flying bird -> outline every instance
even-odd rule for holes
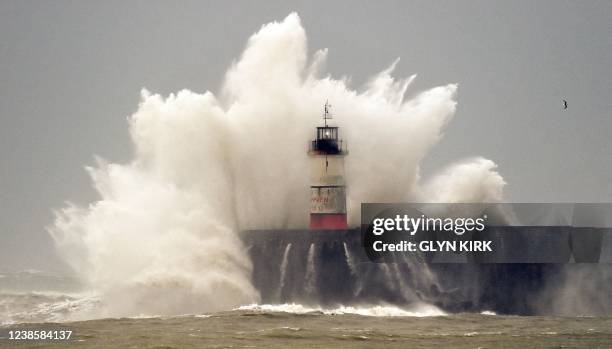
[[[568,108],[568,104],[566,100],[562,99],[564,100],[562,100],[564,104],[564,109],[563,107],[564,110]]]

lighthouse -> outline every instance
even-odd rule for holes
[[[310,183],[311,193],[310,228],[327,230],[347,229],[346,190],[344,171],[344,158],[348,153],[346,145],[339,137],[339,128],[328,124],[328,120],[333,119],[329,110],[331,105],[326,101],[323,114],[324,126],[316,127],[316,138],[311,141],[309,152],[311,176]]]

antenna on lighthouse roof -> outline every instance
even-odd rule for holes
[[[324,113],[323,120],[324,118],[325,127],[327,127],[327,121],[328,119],[332,119],[332,115],[329,111],[329,109],[333,106],[330,104],[329,103],[327,99],[326,102],[324,106]]]

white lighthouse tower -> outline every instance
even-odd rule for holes
[[[333,117],[329,111],[331,106],[326,102],[324,108],[324,126],[316,128],[316,138],[311,143],[309,151],[311,166],[311,196],[310,229],[347,229],[346,194],[346,187],[344,175],[344,158],[348,153],[346,145],[339,137],[339,127],[328,126],[327,121]]]

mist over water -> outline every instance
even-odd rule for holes
[[[265,25],[249,39],[242,56],[228,69],[222,91],[200,93],[184,90],[166,97],[143,90],[138,110],[129,118],[129,129],[135,155],[128,163],[120,164],[99,159],[96,166],[87,168],[100,199],[83,208],[70,204],[57,212],[56,220],[49,230],[62,255],[89,287],[100,294],[102,306],[99,315],[110,316],[199,313],[230,309],[259,301],[259,294],[251,283],[252,264],[237,233],[247,229],[282,228],[303,228],[308,226],[309,192],[308,143],[319,123],[323,104],[327,99],[332,103],[333,124],[340,126],[341,137],[347,141],[350,153],[346,160],[347,201],[350,226],[359,225],[359,205],[363,202],[433,201],[438,202],[489,202],[501,200],[504,181],[491,160],[473,158],[451,165],[429,181],[420,178],[419,163],[441,138],[444,128],[455,114],[457,85],[449,84],[418,93],[411,99],[403,98],[415,76],[400,80],[391,76],[398,59],[362,87],[351,87],[346,78],[336,79],[324,72],[327,49],[308,55],[306,35],[297,14],[291,14],[282,21]]]

